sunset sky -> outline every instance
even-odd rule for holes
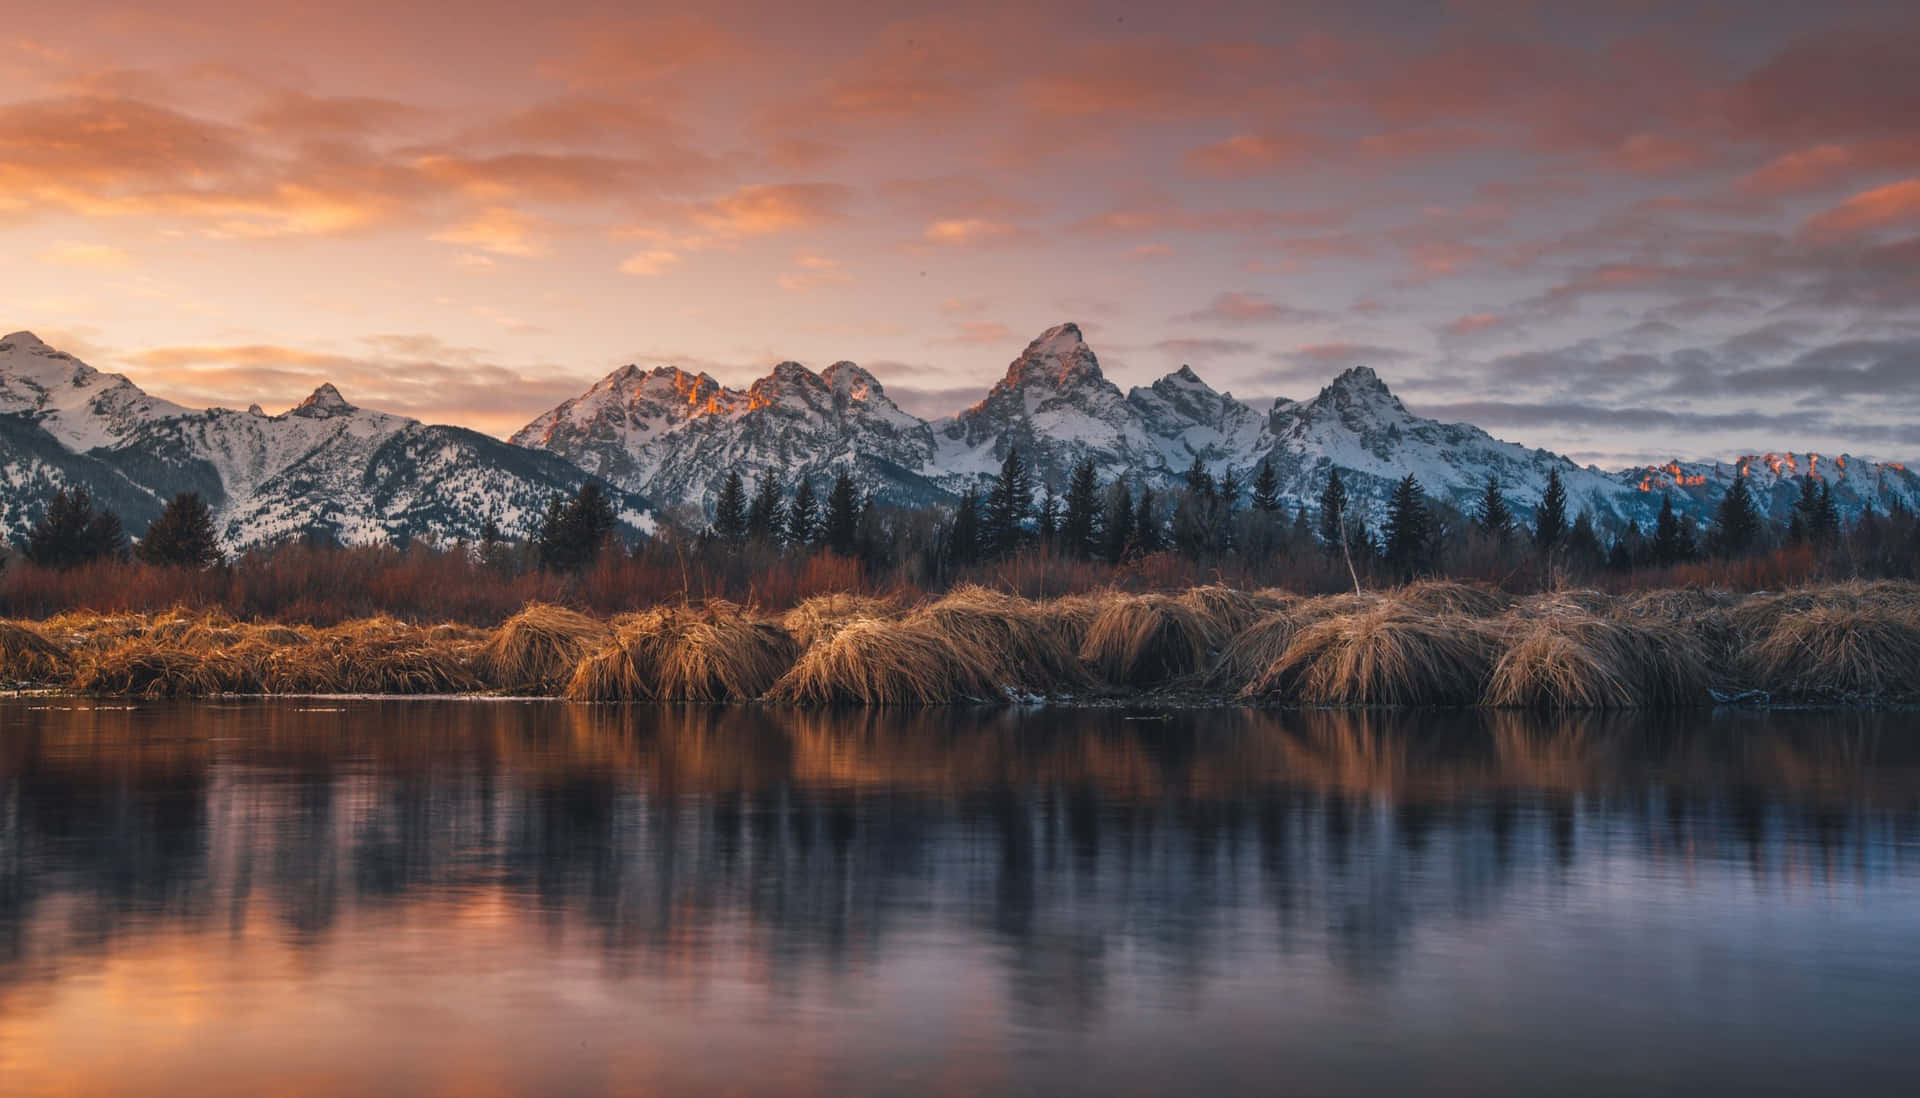
[[[975,399],[1048,324],[1077,319],[1115,382],[1143,384],[1184,362],[1242,398],[1307,397],[1343,366],[1372,364],[1414,409],[1600,463],[1793,447],[1920,459],[1920,7],[1908,2],[1523,3],[864,4],[713,0],[697,5],[339,0],[299,6],[216,0],[141,4],[10,4],[0,39],[0,332],[23,328],[182,403],[284,408],[327,379],[360,404],[505,434],[621,363],[673,363],[742,386],[778,360],[862,362],[913,412],[943,414]]]

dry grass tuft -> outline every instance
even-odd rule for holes
[[[1780,617],[1746,645],[1739,662],[1746,681],[1771,694],[1807,699],[1890,700],[1920,697],[1920,613],[1883,607],[1820,606]]]
[[[947,704],[1000,697],[994,664],[972,649],[954,646],[936,624],[924,618],[885,620],[870,618],[852,621],[808,648],[795,665],[766,695],[768,700],[806,705],[855,705],[888,706]]]
[[[954,648],[974,653],[979,660],[993,667],[996,682],[1004,687],[1043,693],[1084,687],[1089,683],[1077,656],[1049,615],[1031,601],[972,585],[961,587],[913,614],[909,620],[924,621],[938,630]]]
[[[1208,685],[1237,694],[1281,657],[1301,627],[1309,622],[1294,610],[1282,609],[1268,614],[1232,637],[1224,647],[1219,661],[1209,676]]]
[[[800,648],[781,625],[754,619],[730,604],[714,603],[702,609],[664,608],[619,618],[614,634],[579,663],[567,686],[566,695],[577,700],[604,701],[664,700],[706,702],[748,701],[760,697],[792,666]]]
[[[1454,614],[1485,619],[1501,614],[1513,606],[1516,599],[1507,593],[1489,585],[1437,580],[1424,580],[1407,585],[1389,593],[1391,600],[1410,612],[1429,614]]]
[[[1543,592],[1518,599],[1509,612],[1509,617],[1522,618],[1574,614],[1609,615],[1616,609],[1616,600],[1614,596],[1593,589],[1562,589]]]
[[[1330,617],[1303,627],[1281,655],[1243,690],[1244,696],[1266,696],[1320,705],[1362,706],[1471,705],[1479,701],[1499,653],[1497,629],[1485,620],[1462,616],[1413,614],[1389,604],[1367,611]]]
[[[1048,621],[1069,649],[1077,653],[1084,642],[1087,631],[1104,606],[1114,598],[1123,597],[1111,591],[1057,597],[1038,603],[1038,610]]]
[[[1205,619],[1177,597],[1150,595],[1114,595],[1090,624],[1079,655],[1098,675],[1110,683],[1137,686],[1157,685],[1202,671],[1218,638]]]
[[[1290,603],[1291,599],[1277,599],[1261,593],[1243,590],[1220,584],[1211,584],[1188,589],[1178,596],[1182,602],[1202,617],[1209,625],[1216,636],[1225,637],[1234,635],[1274,611]]]
[[[84,693],[149,698],[204,697],[225,691],[229,682],[244,677],[233,658],[223,653],[196,651],[148,638],[132,638],[104,652],[92,654],[82,661],[75,675],[73,686]]]
[[[780,623],[803,648],[809,648],[851,622],[870,619],[888,619],[900,616],[903,611],[897,601],[844,592],[817,596],[806,599],[785,614]]]
[[[65,651],[32,627],[14,622],[0,621],[0,682],[42,684],[52,684],[63,676],[69,662]]]
[[[1512,620],[1507,649],[1495,668],[1484,699],[1490,706],[1555,710],[1700,706],[1709,702],[1712,676],[1703,648],[1682,624],[1572,612]]]
[[[565,686],[580,662],[605,641],[610,632],[605,624],[584,614],[558,606],[535,603],[510,618],[497,628],[479,651],[479,664],[489,681],[504,689],[526,693],[553,694]],[[436,628],[428,639],[436,645],[460,645],[467,639],[456,635],[444,635]]]

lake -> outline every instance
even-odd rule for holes
[[[0,1095],[872,1095],[1912,1093],[1920,1046],[1920,714],[1777,712],[1547,718],[1512,714],[1062,710],[889,713],[592,706],[542,702],[281,700],[139,705],[24,697],[0,701]]]

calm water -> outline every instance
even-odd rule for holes
[[[1120,713],[813,714],[578,707],[552,703],[364,702],[142,706],[0,701],[0,1095],[1190,1094],[1913,1093],[1920,1039],[1920,715],[1693,715],[1680,720],[1195,713],[1139,720]]]

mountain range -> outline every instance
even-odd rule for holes
[[[1331,470],[1338,468],[1358,509],[1379,521],[1394,481],[1411,472],[1428,492],[1469,510],[1491,473],[1523,519],[1537,506],[1551,469],[1560,471],[1572,511],[1589,510],[1602,525],[1650,521],[1667,494],[1683,512],[1705,517],[1736,476],[1745,476],[1771,517],[1784,518],[1805,472],[1828,482],[1843,515],[1896,500],[1920,506],[1920,477],[1898,463],[1793,452],[1609,471],[1495,438],[1472,425],[1442,423],[1412,414],[1370,368],[1349,368],[1308,401],[1280,399],[1263,411],[1209,386],[1188,366],[1126,392],[1106,378],[1077,325],[1062,323],[1033,340],[978,403],[942,420],[921,420],[892,402],[879,378],[849,361],[818,371],[787,361],[742,390],[672,367],[623,366],[516,432],[510,440],[354,407],[328,384],[286,413],[187,408],[150,396],[124,376],[100,372],[23,331],[0,339],[0,534],[17,539],[58,485],[81,485],[139,531],[175,491],[198,491],[212,504],[226,546],[236,549],[315,534],[348,543],[475,537],[489,520],[509,536],[529,534],[548,500],[592,480],[606,486],[629,533],[647,532],[660,520],[698,526],[730,470],[753,486],[770,475],[791,488],[802,476],[821,484],[845,468],[885,503],[940,504],[994,473],[1015,446],[1057,488],[1080,460],[1092,461],[1104,481],[1119,475],[1160,490],[1176,487],[1195,458],[1217,475],[1232,468],[1247,482],[1260,462],[1269,462],[1290,505],[1314,506]]]

